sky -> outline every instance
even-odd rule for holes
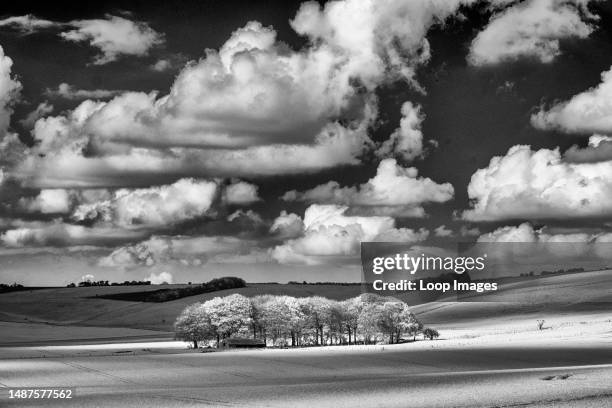
[[[206,281],[218,276],[240,276],[250,282],[289,281],[358,281],[360,242],[400,242],[418,245],[447,245],[454,242],[611,242],[612,234],[612,3],[598,0],[340,0],[327,2],[138,1],[97,4],[64,1],[46,5],[25,1],[0,7],[0,282],[33,285],[62,285],[92,277],[96,280]]]

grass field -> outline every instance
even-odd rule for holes
[[[197,406],[294,407],[329,406],[340,407],[593,407],[612,406],[612,277],[610,270],[577,274],[542,277],[510,282],[493,300],[490,295],[480,295],[477,302],[435,302],[412,307],[421,321],[440,330],[441,338],[436,341],[421,341],[389,346],[360,346],[202,353],[187,349],[187,343],[166,341],[172,339],[171,327],[175,317],[187,304],[233,293],[249,296],[266,293],[299,296],[317,295],[337,299],[352,297],[360,293],[360,286],[252,284],[245,288],[222,291],[161,303],[139,303],[95,298],[104,293],[134,290],[130,287],[102,287],[42,290],[0,295],[0,406],[41,406],[40,402],[7,400],[6,387],[67,386],[77,387],[77,398],[44,405],[84,407],[110,406],[187,407]],[[546,320],[542,331],[535,322],[540,319]],[[514,302],[521,296],[529,301],[525,303]]]
[[[339,300],[357,296],[361,291],[360,286],[275,284],[248,284],[247,287],[213,292],[161,303],[137,302],[95,298],[100,295],[135,291],[134,287],[127,286],[105,287],[59,288],[0,294],[0,321],[28,324],[18,331],[4,331],[0,338],[0,344],[14,343],[27,337],[28,327],[33,330],[31,339],[60,340],[61,335],[41,336],[46,331],[60,333],[62,327],[66,327],[67,338],[84,338],[88,326],[116,328],[113,337],[120,336],[120,328],[162,332],[168,337],[176,317],[184,307],[192,303],[235,293],[251,296],[266,294],[288,295],[300,297],[317,295]],[[609,270],[554,276],[531,278],[501,285],[499,293],[478,295],[474,299],[478,302],[435,302],[414,306],[413,310],[425,324],[445,327],[462,322],[472,326],[485,325],[490,318],[498,319],[505,317],[530,315],[535,319],[539,316],[571,314],[577,312],[604,312],[612,310],[612,274]],[[180,287],[185,285],[138,286],[138,290],[155,290],[168,287]],[[133,337],[135,332],[124,331],[126,336]],[[142,333],[146,337],[153,333]],[[98,338],[98,333],[91,337]]]
[[[235,293],[239,293],[249,297],[261,294],[282,294],[300,297],[317,295],[335,299],[344,299],[359,295],[360,286],[324,285],[252,284],[246,287],[213,292],[161,303],[137,302],[104,299],[95,297],[105,294],[135,291],[134,287],[103,287],[61,288],[0,294],[0,321],[28,323],[49,323],[57,325],[120,327],[135,329],[170,331],[176,317],[184,307],[195,302],[207,300],[217,296],[224,296]],[[138,286],[137,290],[155,290],[168,287],[180,287],[185,285]],[[0,334],[0,344],[4,340]]]

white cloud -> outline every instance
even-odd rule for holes
[[[75,122],[80,123],[81,117],[75,118],[78,108],[70,117],[46,118],[37,122],[34,132],[38,143],[32,154],[20,161],[19,166],[12,173],[28,185],[42,188],[61,187],[93,187],[146,185],[159,179],[159,175],[179,177],[214,177],[255,176],[308,173],[340,165],[353,165],[359,163],[358,157],[364,150],[367,139],[367,124],[363,123],[357,129],[347,129],[336,123],[326,126],[313,145],[291,145],[277,144],[239,149],[196,149],[179,147],[159,150],[155,149],[100,145],[90,141],[87,135],[76,137],[71,133]],[[106,153],[100,157],[95,155],[98,149],[107,149]],[[90,103],[81,108],[96,109],[96,104]],[[119,115],[106,124],[121,120]],[[85,156],[82,151],[90,151],[90,155]]]
[[[588,146],[581,148],[575,145],[569,148],[564,154],[564,158],[568,161],[576,163],[582,163],[595,162],[608,161],[612,160],[612,136],[592,135],[588,141]]]
[[[421,125],[424,118],[421,107],[410,102],[405,102],[401,109],[402,117],[400,121],[400,127],[393,132],[388,140],[385,141],[375,153],[380,157],[397,157],[406,161],[410,161],[423,155],[423,135],[421,129]]]
[[[65,223],[58,221],[47,223],[41,223],[8,230],[0,235],[0,240],[5,246],[12,247],[39,246],[47,246],[58,247],[80,245],[105,245],[124,241],[128,239],[140,238],[143,235],[135,231],[129,231],[113,228],[90,228],[78,225],[65,224]]]
[[[138,189],[122,189],[115,191],[112,198],[87,204],[80,205],[74,212],[72,216],[76,221],[89,220],[94,220],[111,223],[122,227],[139,226],[151,227],[156,226],[163,226],[206,215],[211,208],[217,193],[217,184],[211,181],[190,179],[182,179],[170,185]]]
[[[496,13],[484,30],[479,33],[471,44],[468,60],[472,65],[488,65],[525,57],[535,58],[544,63],[549,63],[561,53],[559,44],[560,40],[571,38],[586,38],[594,30],[588,20],[595,20],[596,16],[589,13],[587,6],[590,0],[527,0],[515,4]]]
[[[246,211],[240,209],[227,216],[227,221],[232,222],[238,222],[244,224],[249,224],[255,226],[264,224],[264,221],[260,215],[256,212],[250,209]]]
[[[534,127],[545,130],[557,129],[569,133],[585,133],[589,134],[596,133],[606,134],[612,133],[612,69],[601,73],[601,83],[592,88],[574,96],[567,101],[556,104],[547,110],[542,109],[531,116],[531,122]]]
[[[30,129],[34,127],[35,122],[39,119],[48,115],[54,110],[54,105],[49,104],[46,100],[38,105],[36,109],[31,112],[23,119],[20,122],[25,128]]]
[[[81,281],[84,282],[94,282],[95,278],[96,277],[92,274],[86,274],[81,277]]]
[[[249,253],[255,246],[252,242],[233,237],[219,236],[198,236],[194,237],[182,236],[171,237],[167,236],[153,236],[147,240],[136,244],[117,248],[110,254],[102,258],[98,262],[100,266],[115,268],[132,268],[142,266],[150,266],[177,263],[184,265],[198,266],[215,256],[227,255],[231,256]]]
[[[375,0],[345,0],[328,2],[322,7],[314,1],[304,2],[291,24],[297,33],[308,36],[312,41],[321,41],[331,47],[343,50],[349,57],[349,74],[359,73],[367,87],[379,78],[385,70],[389,70],[393,76],[402,77],[414,83],[415,67],[427,61],[430,56],[430,49],[426,34],[431,26],[444,20],[454,14],[460,6],[475,3],[470,0],[458,0],[438,1],[434,0],[414,1],[391,0],[382,2]]]
[[[60,33],[61,37],[68,41],[77,42],[88,42],[91,46],[99,49],[101,53],[94,59],[93,64],[100,65],[115,61],[122,55],[145,56],[152,47],[163,43],[163,36],[142,22],[136,22],[117,16],[107,15],[105,19],[76,20],[69,23],[74,29]]]
[[[480,236],[481,232],[479,228],[475,227],[470,228],[464,225],[460,229],[460,235],[464,237]]]
[[[426,239],[429,232],[423,229],[416,231],[406,228],[396,229],[394,220],[390,217],[361,217],[344,215],[349,207],[333,205],[318,205],[314,204],[306,209],[303,221],[303,229],[301,236],[286,241],[270,250],[271,257],[280,263],[317,265],[354,257],[358,252],[361,241],[405,242],[412,243]],[[290,221],[288,215],[284,214],[285,220]]]
[[[79,89],[67,83],[62,83],[58,85],[57,89],[46,89],[45,94],[51,97],[59,97],[70,100],[83,99],[107,99],[125,92],[121,90],[109,90],[103,89],[87,90]]]
[[[288,213],[283,210],[279,216],[274,220],[270,230],[271,233],[279,235],[282,238],[294,238],[302,234],[302,232],[304,229],[304,224],[300,216],[294,213]]]
[[[510,219],[533,219],[591,217],[611,216],[612,212],[612,180],[608,175],[612,174],[612,161],[592,163],[572,163],[563,161],[559,150],[541,149],[533,152],[529,146],[518,145],[511,148],[505,156],[494,157],[487,168],[477,170],[473,175],[468,186],[468,194],[473,203],[473,208],[463,212],[463,219],[475,221],[484,221]]]
[[[48,189],[46,190],[41,190],[37,196],[31,199],[24,198],[20,199],[20,205],[24,208],[31,212],[52,213],[66,213],[70,212],[74,201],[74,196],[72,196],[68,190],[62,189]]]
[[[260,200],[258,193],[258,188],[256,185],[242,181],[236,181],[226,187],[224,191],[224,200],[229,204],[235,204],[240,205],[249,204]]]
[[[160,59],[153,64],[151,65],[151,69],[158,72],[163,72],[168,70],[172,68],[172,64],[170,60],[166,59]]]
[[[308,202],[330,204],[341,204],[350,206],[354,212],[422,217],[425,213],[422,204],[433,202],[445,202],[453,198],[454,190],[450,183],[438,184],[428,178],[418,177],[418,170],[414,168],[404,168],[397,164],[396,159],[385,159],[380,162],[376,175],[366,183],[356,187],[342,187],[334,180],[304,192],[290,191],[284,194],[282,198],[287,201],[298,200]]]
[[[8,129],[12,112],[12,105],[18,96],[21,89],[21,83],[14,78],[11,73],[13,62],[11,58],[5,55],[3,48],[0,46],[0,139],[3,138]]]
[[[30,14],[26,15],[20,16],[14,16],[10,17],[0,20],[0,27],[8,27],[16,29],[20,31],[25,34],[30,34],[42,29],[50,28],[58,26],[58,23],[51,21],[43,19],[38,18]]]
[[[188,64],[178,75],[169,93],[164,96],[133,92],[125,93],[105,103],[87,101],[67,115],[49,119],[35,127],[34,136],[41,143],[15,173],[30,185],[41,187],[119,185],[147,174],[162,173],[178,177],[247,176],[305,173],[340,165],[357,164],[363,152],[373,146],[367,131],[377,117],[377,100],[375,90],[382,84],[401,78],[414,82],[414,69],[429,59],[429,46],[425,36],[430,27],[453,15],[461,5],[474,3],[470,0],[408,2],[404,1],[345,0],[327,3],[323,9],[313,2],[304,3],[291,23],[295,31],[310,41],[297,52],[276,41],[276,31],[257,22],[250,22],[235,31],[219,50],[207,50],[206,56],[197,62]]]
[[[521,259],[520,264],[531,265],[559,263],[559,259],[570,259],[574,261],[574,267],[585,261],[593,267],[599,268],[606,265],[599,264],[598,258],[609,260],[612,256],[610,244],[612,240],[612,233],[592,232],[585,232],[577,231],[573,232],[549,233],[543,228],[536,230],[530,223],[523,223],[517,226],[505,226],[483,235],[478,238],[477,242],[481,244],[481,249],[486,250],[491,259],[500,259],[506,262],[511,259]],[[569,263],[564,263],[564,267],[569,269],[573,265]],[[499,243],[514,243],[514,245],[499,245]],[[515,261],[510,261],[515,263],[515,267],[519,264]]]
[[[156,274],[153,272],[147,277],[143,280],[148,281],[150,281],[152,285],[168,284],[172,284],[173,282],[173,277],[171,273],[163,271],[158,274]]]
[[[441,225],[434,229],[434,235],[438,237],[451,237],[455,235],[452,229],[447,228],[445,225]]]
[[[61,213],[66,214],[72,212],[77,205],[91,204],[96,203],[102,200],[108,200],[112,197],[109,191],[105,189],[86,189],[82,190],[60,189],[43,189],[34,197],[23,197],[19,199],[18,203],[21,208],[30,212],[39,212],[45,214]]]
[[[489,233],[481,235],[476,242],[497,243],[530,243],[547,244],[535,248],[542,248],[548,245],[549,249],[554,249],[555,246],[569,248],[571,247],[557,244],[595,244],[595,247],[600,244],[605,244],[611,241],[612,234],[608,233],[593,233],[581,232],[549,233],[545,232],[545,228],[535,230],[530,223],[523,223],[517,226],[506,226],[500,227]],[[588,249],[586,245],[580,245],[574,248]]]

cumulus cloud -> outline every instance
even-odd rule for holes
[[[4,137],[9,126],[11,116],[13,112],[12,107],[22,88],[21,83],[15,79],[11,72],[13,63],[12,59],[10,57],[6,56],[2,47],[0,47],[0,138]]]
[[[73,199],[72,199],[68,190],[60,189],[51,189],[47,190],[41,190],[39,194],[35,198],[29,199],[22,198],[20,201],[21,206],[31,212],[52,213],[67,213],[71,210]]]
[[[78,225],[67,224],[60,221],[56,221],[48,223],[39,223],[8,230],[0,235],[0,240],[4,245],[9,247],[46,246],[59,247],[81,245],[106,245],[120,243],[130,239],[138,238],[143,235],[135,231],[129,231],[113,228],[91,228]]]
[[[400,127],[393,132],[388,140],[385,141],[375,153],[380,157],[385,157],[394,156],[406,161],[410,161],[423,155],[423,135],[421,130],[421,126],[424,116],[419,105],[416,105],[411,102],[405,102],[401,109],[402,117],[400,121]]]
[[[223,236],[198,236],[194,237],[182,236],[155,236],[136,244],[117,248],[113,252],[99,260],[98,264],[103,267],[122,268],[132,268],[142,266],[150,266],[177,263],[188,266],[198,266],[208,261],[211,257],[223,255],[236,255],[249,253],[255,246],[252,242],[233,237]]]
[[[317,2],[311,1],[302,4],[296,16],[291,23],[295,31],[299,34],[307,36],[313,41],[323,42],[331,47],[344,50],[349,56],[349,73],[358,72],[367,86],[374,83],[386,69],[393,75],[414,82],[415,67],[427,61],[430,57],[430,48],[426,35],[430,27],[455,14],[460,6],[475,3],[469,0],[430,1],[408,1],[394,0],[382,2],[374,0],[346,0],[328,2],[322,7]]]
[[[318,205],[314,204],[306,209],[303,221],[303,229],[299,237],[290,239],[270,250],[271,257],[280,263],[316,265],[333,262],[355,256],[358,252],[361,241],[402,242],[412,243],[424,240],[428,237],[429,232],[423,228],[417,231],[406,228],[397,229],[393,218],[374,216],[370,217],[346,216],[348,207],[335,205]],[[296,223],[295,217],[286,213],[281,215],[285,225],[295,227]],[[277,227],[277,231],[283,230]]]
[[[47,214],[67,214],[73,211],[79,205],[96,203],[101,200],[106,200],[110,199],[111,195],[109,191],[105,189],[86,189],[82,190],[60,189],[42,189],[35,197],[21,197],[18,202],[20,208],[26,211]]]
[[[24,34],[31,34],[46,29],[66,30],[59,33],[60,37],[67,41],[80,43],[84,41],[101,52],[95,58],[92,64],[101,65],[114,61],[123,55],[142,56],[148,55],[150,49],[164,42],[164,36],[154,30],[145,22],[134,21],[118,16],[106,15],[104,19],[95,19],[75,20],[68,22],[60,22],[42,19],[32,15],[11,16],[0,21],[0,27],[7,27],[15,29]]]
[[[101,89],[89,90],[79,89],[67,83],[62,83],[58,85],[57,89],[47,89],[44,93],[50,97],[59,97],[70,100],[85,99],[108,99],[124,92],[126,92],[121,90],[111,90]]]
[[[98,48],[101,53],[94,59],[93,64],[102,65],[116,60],[122,55],[145,56],[152,47],[163,43],[163,36],[154,30],[146,23],[133,21],[117,16],[107,15],[105,19],[76,20],[69,23],[75,29],[60,33],[61,37],[68,41],[75,42],[86,42],[94,48]]]
[[[453,198],[454,190],[450,183],[438,184],[428,178],[418,177],[418,170],[414,168],[404,168],[397,164],[396,159],[385,159],[380,162],[376,176],[360,186],[350,187],[342,187],[334,180],[304,192],[290,191],[284,194],[282,198],[287,201],[300,201],[329,204],[341,204],[350,206],[353,212],[421,217],[425,215],[425,211],[421,204],[433,202],[445,202]]]
[[[235,181],[226,187],[224,191],[224,200],[229,204],[235,204],[240,205],[249,204],[260,200],[260,197],[258,195],[258,188],[256,185],[242,181]]]
[[[525,57],[535,58],[543,63],[551,63],[560,53],[560,40],[571,38],[587,38],[594,29],[590,21],[596,20],[596,16],[592,15],[587,8],[589,0],[527,0],[510,6],[496,13],[486,27],[476,36],[471,45],[468,60],[472,65],[482,66]]]
[[[612,241],[612,233],[593,233],[583,232],[547,233],[544,228],[534,229],[530,223],[523,223],[517,226],[505,226],[483,235],[478,238],[477,242],[486,247],[487,252],[492,258],[503,259],[508,259],[509,256],[520,257],[521,263],[537,265],[537,259],[543,259],[547,262],[558,262],[558,258],[570,258],[577,262],[581,259],[592,262],[596,257],[610,259],[611,254],[609,245]],[[498,245],[501,243],[512,243],[515,245]],[[564,264],[566,268],[572,265]]]
[[[237,222],[243,224],[248,224],[253,226],[260,225],[264,224],[264,221],[260,215],[256,212],[250,209],[246,211],[241,209],[234,212],[227,217],[227,221],[232,222]]]
[[[567,101],[558,103],[547,110],[543,108],[531,116],[531,122],[534,127],[544,130],[559,130],[569,133],[585,133],[590,134],[594,133],[607,134],[612,133],[612,80],[612,69],[601,73],[601,83],[594,87],[576,95]]]
[[[82,276],[81,277],[81,282],[94,282],[95,278],[96,277],[92,274],[87,274]]]
[[[455,235],[452,229],[447,228],[445,225],[441,225],[434,229],[434,235],[438,237],[451,237]]]
[[[151,227],[168,225],[206,215],[211,208],[217,193],[217,184],[211,181],[190,179],[182,179],[172,184],[140,189],[120,189],[114,192],[111,198],[87,204],[83,204],[76,208],[72,215],[73,219],[77,221],[97,221],[125,227],[138,226]]]
[[[103,103],[85,101],[72,112],[37,123],[33,134],[39,143],[31,156],[14,172],[30,185],[44,187],[74,185],[119,185],[147,174],[162,173],[175,177],[248,176],[311,172],[330,167],[358,163],[364,152],[373,146],[367,131],[377,118],[377,99],[375,91],[382,84],[399,79],[411,81],[418,88],[414,78],[415,68],[429,60],[429,45],[425,37],[430,27],[453,15],[461,5],[474,3],[470,0],[406,2],[399,0],[385,2],[354,0],[332,1],[321,7],[313,2],[304,3],[291,23],[294,30],[308,40],[307,45],[296,52],[276,39],[276,31],[257,22],[250,22],[233,32],[228,40],[217,50],[207,50],[204,58],[189,64],[180,72],[168,94],[129,92]],[[406,145],[401,126],[397,138],[399,154],[406,148],[412,152],[413,144]]]
[[[577,163],[585,163],[607,161],[612,160],[612,136],[592,135],[588,141],[588,146],[581,148],[575,145],[571,147],[564,153],[564,157],[567,161]]]
[[[294,213],[288,213],[283,210],[278,217],[274,220],[272,225],[270,229],[270,232],[277,235],[282,238],[294,238],[302,234],[302,232],[304,229],[304,224],[300,216]]]
[[[41,118],[46,116],[54,110],[54,105],[49,104],[46,100],[38,105],[35,109],[28,114],[24,119],[20,120],[21,125],[26,128],[29,129],[33,128],[36,121]]]
[[[530,223],[523,223],[517,226],[506,226],[500,227],[489,233],[481,235],[476,242],[499,243],[530,243],[551,244],[551,248],[558,244],[605,244],[611,241],[612,234],[608,233],[593,233],[581,232],[559,233],[547,233],[544,228],[538,229],[534,229]]]
[[[170,60],[166,59],[160,59],[150,66],[150,67],[153,71],[162,72],[166,71],[172,68],[172,64]]]
[[[160,272],[159,274],[155,274],[153,271],[149,276],[144,279],[146,281],[150,281],[152,285],[168,284],[172,284],[173,282],[173,277],[171,273],[167,272]]]
[[[182,67],[188,59],[185,55],[178,53],[180,54],[172,54],[158,60],[154,63],[149,66],[152,71],[159,72],[164,72],[176,69]]]
[[[472,176],[467,189],[474,208],[464,211],[463,219],[475,221],[485,221],[509,219],[531,219],[593,217],[610,216],[612,212],[612,181],[607,175],[612,174],[612,161],[589,163],[572,163],[564,161],[558,149],[553,150],[541,149],[533,152],[529,146],[518,145],[509,149],[506,155],[494,157],[486,168],[477,170]]]
[[[465,225],[461,227],[459,232],[461,236],[466,237],[471,237],[478,236],[482,233],[478,227],[474,227],[470,228]]]

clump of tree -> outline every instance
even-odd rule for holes
[[[175,321],[175,332],[178,339],[192,342],[195,348],[199,342],[215,343],[217,347],[222,340],[233,336],[248,337],[262,340],[266,345],[279,346],[289,345],[293,347],[301,346],[388,343],[400,343],[405,336],[416,337],[423,327],[404,302],[371,294],[366,294],[342,301],[336,301],[321,297],[296,298],[289,296],[262,295],[248,298],[239,294],[223,297],[217,297],[208,301],[188,306]]]
[[[24,290],[24,286],[20,284],[16,283],[8,284],[0,283],[0,293],[6,293],[11,292]]]
[[[439,337],[439,332],[436,330],[432,328],[426,328],[423,330],[423,334],[424,338],[428,338],[429,340],[433,340]]]
[[[158,289],[160,290],[137,292],[109,294],[98,296],[104,298],[118,300],[149,302],[163,302],[170,301],[190,296],[222,290],[245,287],[246,283],[243,279],[234,277],[217,278],[205,283],[178,288]]]

